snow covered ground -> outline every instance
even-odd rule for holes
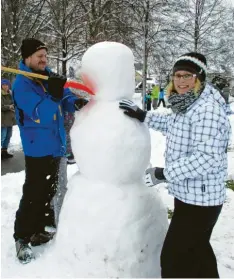
[[[13,152],[22,150],[22,145],[20,137],[20,135],[19,131],[18,126],[13,126],[13,135],[10,141],[9,148],[9,152]]]
[[[9,173],[1,177],[1,248],[1,278],[45,278],[43,269],[44,270],[54,264],[49,262],[44,267],[37,265],[37,261],[27,265],[23,265],[18,262],[15,255],[15,249],[13,237],[13,229],[15,214],[21,197],[22,187],[24,180],[24,171],[17,173]],[[230,278],[234,277],[234,192],[227,188],[227,198],[223,208],[223,210],[213,233],[212,242],[217,258],[219,267],[220,275],[223,278]],[[151,162],[152,166],[163,166],[164,164],[163,154],[165,147],[165,138],[160,132],[150,131],[152,145]],[[166,184],[159,184],[158,190],[164,202],[169,209],[173,210],[173,197],[168,195],[166,187]],[[15,125],[10,148],[12,151],[21,149],[21,143],[18,129]],[[234,178],[234,152],[228,152],[229,166],[229,178]],[[68,166],[68,179],[78,170],[76,165]],[[38,257],[43,255],[48,244],[43,247],[36,248],[36,256]],[[229,117],[234,131],[234,114]],[[167,109],[159,108],[158,111],[163,113],[167,113]],[[234,109],[234,103],[231,104],[233,111]],[[91,200],[89,204],[93,204]],[[55,257],[52,261],[56,261]]]

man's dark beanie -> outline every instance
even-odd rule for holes
[[[207,72],[207,62],[205,56],[199,53],[193,52],[189,52],[191,53],[187,53],[178,58],[175,63],[173,69],[173,76],[176,71],[183,70],[191,72],[196,74],[198,79],[202,82],[205,81]]]
[[[47,49],[46,45],[42,42],[36,39],[32,38],[27,38],[22,41],[21,50],[21,54],[23,59],[24,59],[30,56],[34,53],[41,49]]]

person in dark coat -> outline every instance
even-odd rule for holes
[[[72,150],[71,144],[70,131],[74,123],[75,119],[75,114],[72,112],[65,112],[64,117],[64,125],[66,133],[66,144],[67,148],[66,152],[67,164],[75,164],[76,162],[74,158],[74,156]]]
[[[65,155],[66,147],[66,139],[64,127],[64,111],[75,112],[75,104],[79,109],[87,103],[84,99],[78,98],[67,88],[63,88],[66,82],[66,78],[52,72],[47,66],[47,46],[42,42],[33,38],[28,38],[23,40],[21,48],[22,59],[19,65],[19,69],[27,72],[31,72],[49,76],[48,80],[42,80],[21,75],[17,75],[13,87],[12,94],[15,106],[17,123],[19,127],[21,139],[25,156],[25,170],[26,178],[23,187],[23,194],[16,215],[14,230],[14,237],[16,244],[16,251],[18,259],[23,263],[29,263],[34,257],[33,252],[29,244],[33,246],[48,242],[53,236],[53,234],[45,231],[45,227],[50,210],[51,212],[50,204],[57,190],[58,182],[60,159]]]
[[[162,102],[163,103],[163,107],[166,107],[165,101],[164,98],[165,93],[164,95],[164,89],[162,88],[160,88],[159,99],[158,108]]]
[[[145,96],[145,98],[146,110],[149,111],[151,110],[151,102],[152,104],[151,97],[151,93],[152,92],[148,91]]]
[[[215,76],[212,80],[211,82],[214,87],[219,91],[221,95],[224,99],[227,105],[229,102],[229,98],[230,92],[229,87],[230,85],[226,78],[223,78],[219,76]]]
[[[13,157],[13,155],[7,152],[9,151],[7,151],[12,135],[12,129],[15,124],[16,124],[15,115],[14,105],[13,102],[10,89],[11,85],[9,80],[6,79],[2,79],[1,82],[1,159],[8,159]]]

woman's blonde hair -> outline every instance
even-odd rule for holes
[[[175,90],[173,81],[172,79],[166,87],[166,96],[169,97],[174,90],[175,93]],[[197,77],[195,84],[194,89],[193,89],[195,94],[196,96],[201,87],[201,83],[199,79]]]

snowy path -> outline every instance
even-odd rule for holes
[[[15,212],[17,209],[21,194],[21,189],[24,179],[24,172],[12,174],[7,174],[2,177],[2,204],[1,202],[2,210],[1,215],[2,225],[1,229],[2,245],[1,249],[2,277],[5,278],[19,278],[26,277],[30,278],[35,277],[40,278],[44,278],[45,267],[41,266],[34,261],[34,264],[22,265],[18,262],[15,256],[15,251],[14,242],[12,237]],[[212,244],[216,253],[221,277],[226,278],[234,277],[234,191],[228,190],[227,200],[226,201],[222,212],[213,234],[212,240]],[[165,185],[161,184],[159,191],[165,204],[167,204],[168,208],[173,209],[173,198],[167,194],[167,191]],[[71,166],[69,169],[69,178],[76,170],[76,166]],[[41,248],[36,248],[37,254],[44,256],[43,255],[44,247]],[[53,266],[57,258],[53,259],[54,263],[48,263],[48,266]]]

